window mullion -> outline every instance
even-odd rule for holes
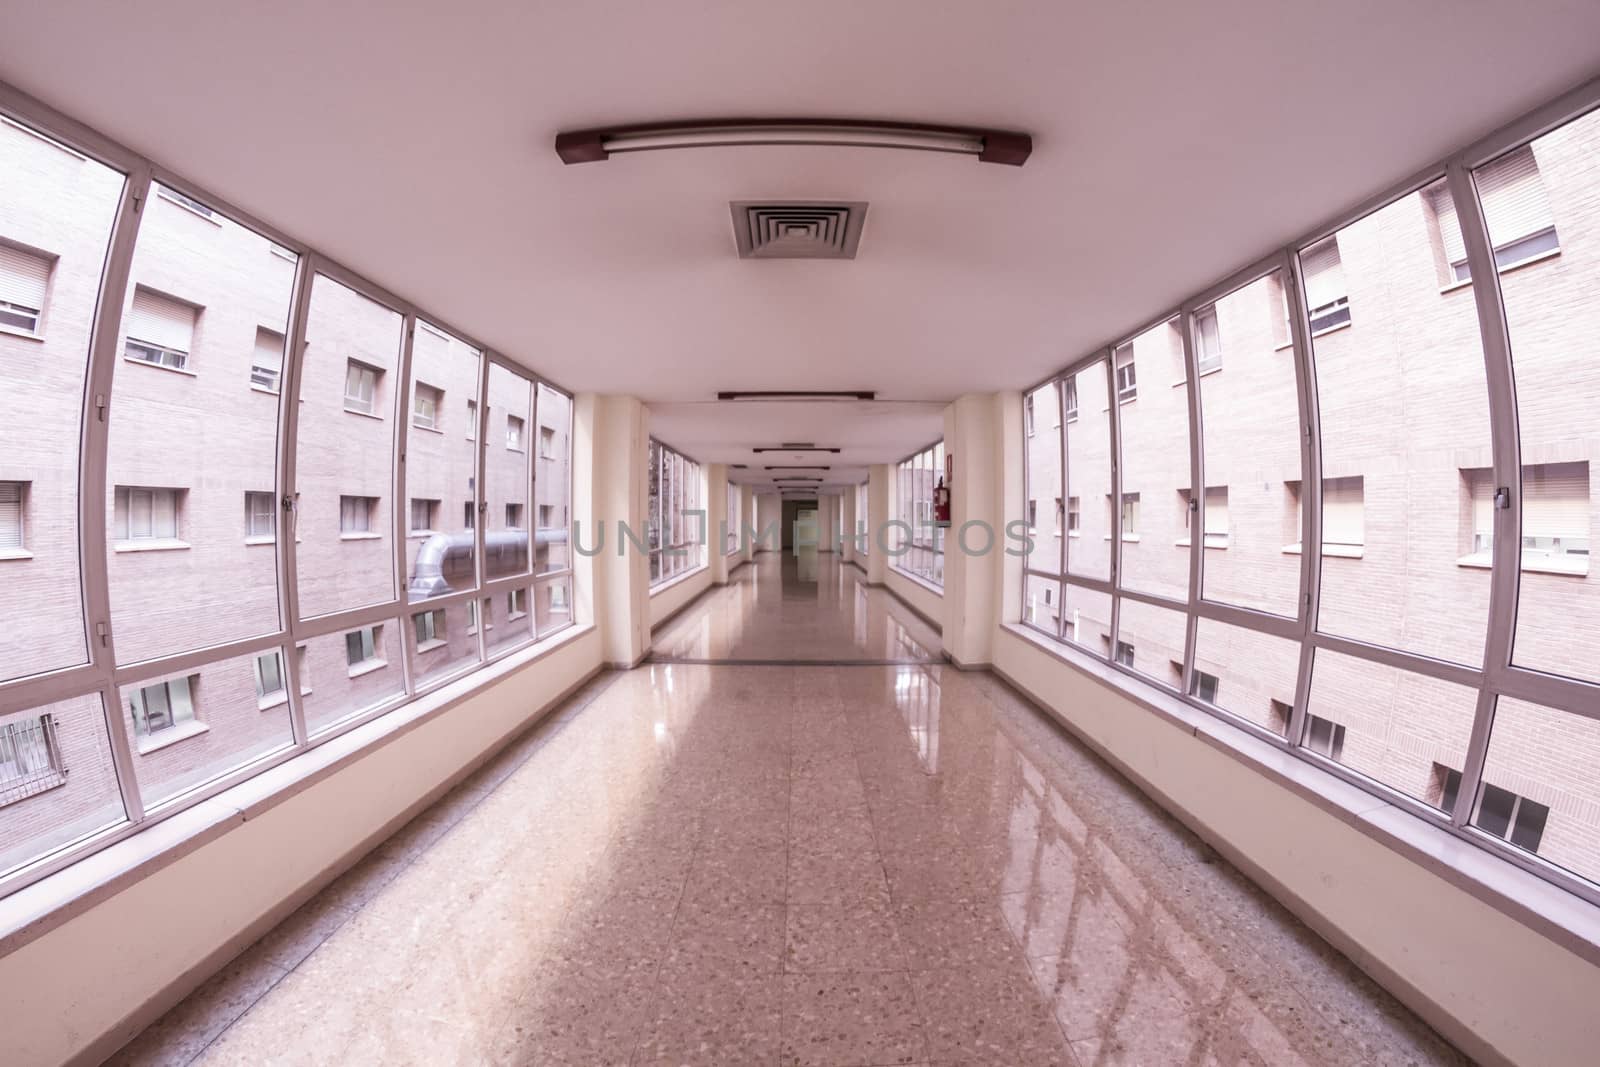
[[[1286,249],[1283,256],[1284,284],[1291,340],[1300,381],[1302,476],[1300,500],[1301,518],[1301,565],[1299,610],[1304,623],[1294,702],[1285,738],[1290,745],[1298,744],[1305,727],[1315,656],[1313,636],[1316,632],[1320,602],[1322,544],[1321,446],[1319,401],[1307,310],[1297,256],[1293,249]]]
[[[1120,402],[1116,388],[1116,347],[1107,349],[1105,369],[1108,402],[1110,446],[1111,540],[1110,583],[1111,593],[1110,647],[1113,661],[1120,636],[1122,569],[1122,498],[1121,467],[1122,445],[1120,421]]]
[[[1064,640],[1067,620],[1064,601],[1065,586],[1061,580],[1068,573],[1071,550],[1070,499],[1071,476],[1068,467],[1068,435],[1071,431],[1066,412],[1066,393],[1069,377],[1065,376],[1055,382],[1060,428],[1058,438],[1061,503],[1062,510],[1061,551],[1057,564],[1058,573],[1056,606],[1058,619],[1056,634],[1057,640]],[[1026,604],[1026,588],[1027,578],[1024,574],[1024,604]]]
[[[391,509],[391,533],[393,550],[394,586],[400,612],[400,659],[405,690],[408,695],[416,695],[415,665],[411,642],[406,641],[405,627],[411,624],[408,611],[409,595],[406,557],[407,553],[407,523],[409,516],[407,465],[407,449],[409,444],[411,375],[417,317],[414,310],[409,309],[405,312],[402,336],[402,346],[393,416],[396,420],[392,458],[394,503]]]
[[[1189,421],[1188,434],[1191,485],[1189,545],[1190,561],[1187,609],[1185,613],[1185,642],[1182,676],[1180,680],[1181,692],[1187,695],[1194,689],[1194,660],[1198,634],[1198,615],[1195,609],[1201,598],[1204,558],[1206,515],[1203,433],[1197,348],[1195,308],[1191,305],[1181,308],[1179,314],[1185,373],[1185,387]]]
[[[1447,165],[1446,178],[1467,255],[1485,362],[1491,442],[1494,469],[1492,570],[1482,678],[1461,781],[1450,820],[1459,828],[1468,822],[1480,785],[1492,727],[1497,690],[1510,669],[1521,562],[1521,480],[1519,428],[1509,337],[1491,242],[1470,174],[1458,159]]]
[[[105,507],[108,475],[109,413],[120,345],[121,322],[131,278],[131,266],[144,206],[151,191],[151,171],[142,162],[128,173],[103,272],[84,391],[79,452],[79,547],[87,657],[100,680],[104,714],[120,795],[130,822],[142,821],[145,811],[134,769],[133,751],[114,678],[115,648],[111,624]]]
[[[283,620],[281,628],[289,635],[285,664],[292,734],[296,747],[304,749],[309,743],[297,650],[300,621],[297,538],[300,496],[296,490],[297,468],[297,447],[307,318],[316,270],[314,256],[301,255],[291,303],[291,316],[280,377],[279,448],[277,478],[279,497],[274,518],[280,589],[279,602]]]

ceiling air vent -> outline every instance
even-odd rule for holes
[[[735,201],[731,206],[735,234],[739,255],[743,258],[816,258],[855,259],[867,206],[866,202]]]

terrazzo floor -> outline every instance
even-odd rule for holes
[[[814,594],[830,622],[790,647],[854,662],[840,667],[662,661],[601,677],[258,942],[114,1058],[128,1064],[751,1064],[786,1065],[1409,1064],[1466,1062],[1441,1039],[1241,875],[993,676],[908,660],[929,652],[926,627],[849,568],[829,563]],[[767,559],[740,572],[740,585],[705,598],[675,623],[657,653],[761,659],[786,628],[766,616],[803,598],[795,568]],[[747,605],[740,636],[726,630],[736,603]],[[720,622],[696,621],[721,603]]]

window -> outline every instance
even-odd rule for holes
[[[258,703],[284,699],[286,688],[281,653],[275,650],[270,652],[256,656],[253,661],[256,695]]]
[[[345,634],[347,667],[352,668],[352,673],[356,673],[356,668],[375,665],[381,663],[381,626],[368,626]]]
[[[1139,513],[1140,493],[1135,492],[1122,494],[1120,521],[1123,540],[1134,539],[1138,538],[1139,522]]]
[[[1196,669],[1191,687],[1192,694],[1202,701],[1208,703],[1217,703],[1219,681],[1216,676]]]
[[[284,334],[264,327],[257,327],[252,359],[251,376],[251,387],[274,393],[279,392],[284,348]]]
[[[651,583],[655,584],[698,567],[701,563],[702,541],[706,540],[702,518],[688,513],[700,509],[703,477],[699,464],[665,445],[652,440],[649,453],[651,468],[648,476],[651,559]],[[540,511],[541,527],[546,523],[546,515]]]
[[[52,264],[50,259],[42,255],[0,242],[0,328],[35,336],[39,335]]]
[[[22,553],[26,551],[27,541],[24,517],[27,483],[15,481],[0,481],[0,559],[5,552]]]
[[[1471,821],[1474,826],[1531,852],[1538,852],[1550,815],[1550,807],[1518,795],[1509,790],[1484,782]],[[1440,807],[1447,812],[1452,811],[1458,797],[1461,781],[1461,772],[1435,764],[1435,772],[1443,778]]]
[[[1228,487],[1208,486],[1205,491],[1204,545],[1209,548],[1228,548],[1229,536]],[[1191,492],[1183,488],[1179,493],[1183,517],[1185,536],[1178,544],[1188,545],[1192,532],[1192,517],[1195,511],[1191,506]]]
[[[467,402],[467,439],[475,441],[478,423],[478,408],[477,401],[469,399]]]
[[[1221,369],[1222,363],[1222,349],[1216,308],[1212,307],[1196,313],[1194,319],[1195,340],[1198,369],[1202,374]]]
[[[1037,530],[1037,518],[1038,502],[1030,499],[1027,503],[1027,523],[1030,530]]]
[[[508,503],[505,507],[505,524],[508,529],[523,529],[523,505],[519,503]],[[548,506],[541,507],[541,512],[547,510]],[[541,520],[547,517],[541,513]],[[542,520],[540,525],[547,525]]]
[[[513,589],[507,593],[507,618],[513,620],[526,615],[526,591],[521,589]]]
[[[1522,533],[1521,568],[1526,571],[1542,571],[1561,574],[1587,575],[1590,547],[1589,471],[1587,462],[1524,465],[1522,479]],[[1470,532],[1466,540],[1469,553],[1457,561],[1466,565],[1491,566],[1494,537],[1494,487],[1492,469],[1482,468],[1462,471],[1463,490],[1469,498]]]
[[[891,561],[891,566],[938,586],[943,585],[944,529],[936,526],[934,519],[934,493],[943,484],[944,460],[944,442],[940,440],[896,465],[900,515],[911,527],[910,539],[903,545],[908,549]],[[1028,517],[1030,528],[1037,525],[1038,499],[1029,499]]]
[[[1067,422],[1076,422],[1078,415],[1077,380],[1075,375],[1064,382],[1064,396],[1065,418]]]
[[[479,601],[472,601],[467,604],[468,610],[469,635],[477,633],[479,627],[480,611]],[[486,629],[494,629],[492,609],[492,602],[484,600],[481,607],[481,617],[486,620]]]
[[[523,451],[523,440],[524,420],[514,415],[507,415],[506,446],[511,451]]]
[[[1133,645],[1119,640],[1116,645],[1115,661],[1120,664],[1132,668],[1135,661],[1135,649]]]
[[[1475,170],[1473,178],[1499,271],[1557,252],[1559,241],[1547,192],[1532,146],[1525,145]],[[1466,282],[1471,276],[1456,210],[1447,189],[1441,186],[1433,192],[1432,201],[1439,228],[1450,282]]]
[[[1115,359],[1116,391],[1119,402],[1131,401],[1137,398],[1136,370],[1133,345],[1131,342],[1121,346],[1116,350]]]
[[[382,372],[377,368],[350,359],[347,364],[344,401],[345,410],[357,413],[378,416],[377,401],[378,382]]]
[[[555,525],[554,514],[554,505],[542,504],[539,507],[539,520],[538,525],[540,529],[549,530]],[[518,517],[520,521],[520,506],[518,506]]]
[[[342,535],[348,536],[374,533],[377,507],[378,503],[377,498],[345,495],[340,497],[340,530]]]
[[[420,428],[435,430],[439,428],[440,413],[442,409],[443,395],[442,391],[434,387],[418,383],[415,389],[414,401],[413,424]]]
[[[1030,393],[1024,397],[1024,426],[1026,435],[1032,437],[1035,432],[1035,416],[1033,395]]]
[[[1070,536],[1077,536],[1080,529],[1081,515],[1079,498],[1075,496],[1068,498],[1067,507],[1067,528]]]
[[[1065,489],[1080,506],[1078,523],[1069,529],[1074,535],[1065,545],[1065,573],[1104,581],[1110,579],[1114,510],[1111,504],[1111,461],[1113,445],[1111,430],[1111,371],[1107,360],[1101,359],[1068,376],[1066,393],[1077,413],[1065,427]],[[1063,600],[1068,603],[1083,593],[1063,592]],[[1082,501],[1094,501],[1096,505],[1082,510]],[[1104,617],[1109,630],[1109,596]]]
[[[548,426],[540,426],[540,457],[547,459],[553,459],[556,455],[556,437],[555,428]]]
[[[1351,477],[1329,478],[1323,479],[1323,539],[1325,552],[1336,555],[1339,548],[1359,548],[1365,544],[1364,521],[1364,480],[1360,475]]]
[[[65,769],[58,746],[56,718],[52,713],[16,719],[0,725],[0,806],[39,792],[64,782]]]
[[[1055,535],[1060,536],[1063,531],[1065,520],[1065,510],[1063,498],[1058,495],[1055,499],[1054,523]]]
[[[114,536],[117,541],[126,542],[176,541],[179,536],[181,500],[187,491],[173,488],[151,488],[118,486],[115,491],[114,504]]]
[[[473,501],[467,501],[464,503],[463,522],[463,527],[467,530],[471,530],[475,528],[475,518],[477,510]]]
[[[274,494],[269,492],[245,492],[246,539],[253,541],[272,541],[275,536],[275,519],[276,511]]]
[[[128,359],[181,370],[187,367],[192,344],[197,312],[194,307],[139,285],[135,291],[126,326],[125,354]]]
[[[1333,235],[1300,252],[1300,262],[1303,273],[1310,328],[1313,334],[1325,332],[1350,323],[1351,319],[1346,286],[1337,235]]]
[[[434,499],[413,498],[410,503],[410,533],[415,534],[431,534],[440,528],[440,515],[441,501]]]
[[[1342,758],[1346,733],[1346,727],[1315,715],[1307,715],[1305,747],[1337,762]]]
[[[418,613],[412,616],[414,627],[417,652],[427,651],[445,644],[446,624],[445,612],[442,608]]]
[[[193,721],[195,717],[192,695],[191,683],[197,676],[192,675],[167,680],[137,689],[130,696],[130,708],[137,735],[148,737],[183,723]]]
[[[197,200],[177,191],[158,184],[155,187],[159,196],[207,219],[215,219],[215,214],[211,208]]]

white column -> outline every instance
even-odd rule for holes
[[[706,501],[707,545],[708,559],[714,584],[721,585],[727,584],[729,566],[723,529],[728,520],[727,509],[727,467],[723,464],[709,464],[706,468],[707,494]]]
[[[648,555],[623,538],[622,524],[626,524],[640,541],[647,544],[648,442],[647,412],[642,403],[632,396],[578,394],[575,404],[575,515],[582,524],[580,544],[591,552],[602,537],[602,550],[591,556],[574,553],[579,617],[591,619],[599,632],[603,659],[608,665],[630,667],[641,661],[649,646]]]
[[[885,585],[889,561],[884,542],[893,542],[893,531],[885,532],[881,538],[878,533],[893,516],[890,487],[894,467],[887,464],[872,465],[869,472],[868,506],[871,542],[869,548],[867,573],[869,585]]]
[[[1004,564],[1004,490],[1007,480],[1003,466],[1003,398],[1001,394],[969,394],[960,398],[946,410],[945,448],[953,468],[947,487],[951,490],[951,525],[945,535],[943,618],[944,650],[962,667],[988,666],[992,659],[994,634],[999,624]]]
[[[740,532],[742,561],[753,562],[755,550],[755,532],[756,528],[755,494],[752,486],[744,485],[740,487],[741,499],[741,527]],[[749,526],[752,531],[747,533],[743,527]]]
[[[838,548],[841,562],[850,562],[858,558],[853,538],[856,522],[856,493],[854,487],[849,487],[840,494],[840,500],[838,531],[842,536],[838,537]]]
[[[782,503],[779,493],[761,493],[755,496],[756,529],[761,538],[755,549],[759,552],[780,552],[782,547],[781,527],[782,523]]]

